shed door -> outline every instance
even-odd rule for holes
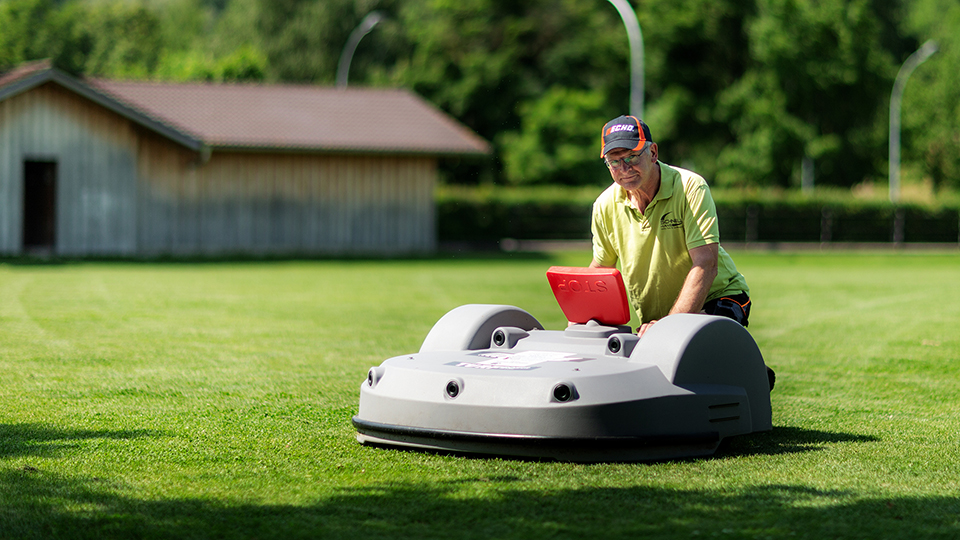
[[[55,245],[56,217],[56,197],[57,163],[53,161],[24,161],[23,249],[52,249]]]

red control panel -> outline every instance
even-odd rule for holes
[[[568,321],[581,324],[594,320],[601,324],[617,326],[627,324],[631,317],[624,283],[620,272],[613,268],[567,267],[554,266],[548,269],[546,275],[557,300]]]

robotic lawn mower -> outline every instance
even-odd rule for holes
[[[452,309],[434,325],[417,353],[393,357],[370,369],[360,391],[359,412],[352,420],[360,443],[462,453],[554,459],[579,462],[660,460],[712,455],[725,437],[772,430],[770,387],[762,355],[749,333],[735,321],[718,316],[681,314],[664,317],[639,338],[626,325],[631,317],[622,278],[616,269],[553,267],[546,273],[560,306],[571,325],[562,330],[547,330],[528,312],[513,306],[471,304]]]

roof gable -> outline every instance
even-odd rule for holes
[[[203,141],[145,115],[123,102],[102,94],[83,82],[52,67],[49,60],[40,61],[24,64],[0,76],[0,102],[49,82],[55,83],[108,109],[195,151],[202,151],[205,147]]]
[[[98,79],[77,79],[51,67],[48,61],[22,65],[0,77],[0,101],[45,83],[52,81],[191,149],[266,150],[454,155],[486,154],[490,151],[489,144],[466,127],[411,92],[402,89],[334,88],[300,85],[129,82]]]

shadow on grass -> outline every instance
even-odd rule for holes
[[[60,451],[75,446],[75,441],[89,439],[129,439],[153,435],[148,430],[129,430],[111,431],[89,430],[61,430],[38,424],[0,424],[0,458],[23,456],[29,455],[43,457],[56,457]]]
[[[861,443],[876,442],[881,439],[870,435],[860,435],[812,430],[795,427],[776,427],[770,432],[730,438],[725,440],[716,453],[716,457],[728,457],[752,455],[775,455],[807,452],[821,450],[826,444],[852,442]]]
[[[652,486],[600,487],[593,485],[545,489],[515,475],[490,474],[444,482],[374,482],[367,486],[332,488],[329,495],[305,504],[254,504],[195,498],[139,498],[132,487],[113,485],[108,479],[67,477],[27,467],[15,470],[0,470],[0,538],[179,538],[249,538],[290,540],[300,538],[684,538],[696,537],[749,538],[956,538],[960,533],[960,497],[941,496],[882,498],[862,496],[855,492],[782,484],[736,487],[676,489]],[[0,426],[1,456],[46,453],[50,443],[95,437],[126,438],[147,435],[141,432],[60,431],[35,425],[19,426],[4,425]],[[874,438],[780,427],[770,433],[742,439],[740,443],[760,445],[751,453],[762,454],[808,451],[826,443],[869,442]],[[645,465],[636,465],[638,484],[644,483]],[[571,470],[571,485],[576,485],[576,470]]]
[[[0,538],[257,538],[261,539],[338,538],[687,538],[696,536],[734,538],[792,537],[801,538],[956,538],[960,531],[960,498],[940,496],[885,499],[858,497],[855,493],[815,489],[796,485],[771,485],[732,489],[669,489],[645,486],[612,488],[587,486],[577,489],[525,489],[515,481],[505,484],[496,478],[472,480],[473,485],[447,485],[432,483],[382,484],[336,490],[329,496],[308,505],[280,505],[232,504],[200,499],[143,500],[124,495],[101,480],[84,481],[59,477],[36,471],[0,471]]]

